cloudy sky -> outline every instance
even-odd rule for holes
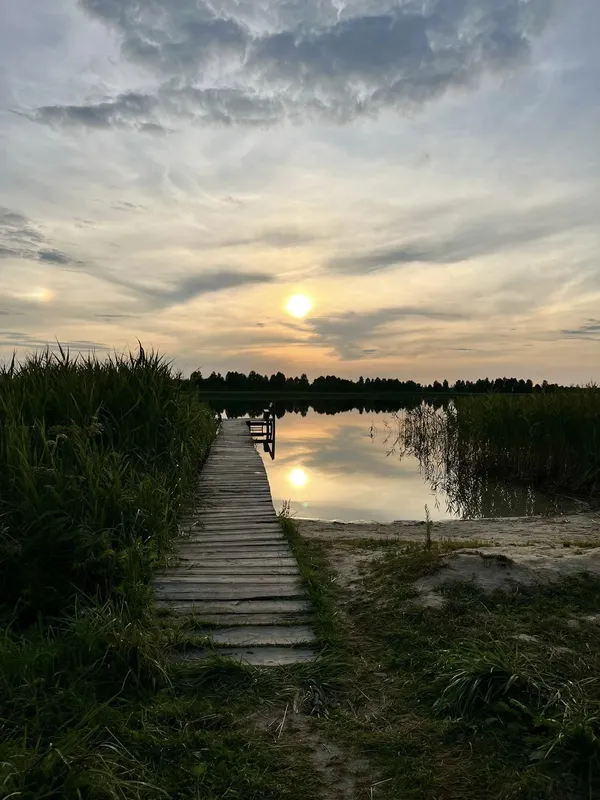
[[[0,0],[0,358],[58,340],[78,349],[121,350],[140,341],[175,357],[181,370],[247,370],[397,376],[424,380],[506,374],[571,383],[600,378],[600,2],[589,0]],[[310,296],[314,308],[301,320],[284,311],[293,294]]]

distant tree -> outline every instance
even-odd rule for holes
[[[269,380],[269,388],[280,391],[285,390],[286,386],[286,376],[280,370],[276,374],[272,374]]]

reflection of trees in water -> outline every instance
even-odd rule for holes
[[[448,513],[464,518],[485,518],[509,516],[530,516],[535,514],[557,512],[560,507],[559,500],[541,496],[531,486],[500,481],[482,466],[477,442],[460,436],[453,404],[447,404],[445,408],[436,408],[424,402],[418,406],[393,415],[394,425],[389,427],[383,441],[389,452],[401,458],[408,455],[415,457],[419,463],[419,470],[434,492],[439,495],[445,493]]]
[[[356,410],[359,414],[378,413],[392,414],[398,411],[400,404],[384,397],[380,399],[376,397],[366,400],[349,397],[338,396],[334,397],[318,396],[309,399],[289,397],[274,399],[268,396],[231,396],[221,395],[206,395],[205,399],[217,413],[226,413],[229,418],[236,418],[245,416],[260,417],[267,406],[272,404],[276,418],[282,418],[287,412],[305,416],[312,408],[317,414],[332,415]],[[401,403],[402,408],[418,408],[422,401],[419,397],[405,397]],[[437,405],[442,406],[442,400]]]

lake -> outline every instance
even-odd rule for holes
[[[278,410],[275,461],[263,453],[276,510],[289,500],[292,513],[299,517],[346,521],[387,521],[424,519],[426,504],[433,520],[532,515],[575,512],[581,507],[574,501],[549,498],[531,488],[484,480],[471,488],[468,502],[456,497],[451,486],[434,490],[424,475],[418,460],[409,454],[400,458],[396,452],[390,452],[394,438],[394,420],[392,411],[350,411],[319,413],[305,406],[302,413]],[[260,405],[249,413],[260,417]]]

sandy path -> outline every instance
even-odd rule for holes
[[[600,512],[567,516],[470,520],[465,521],[453,520],[432,523],[432,536],[434,540],[446,539],[454,541],[476,542],[490,546],[546,545],[589,542],[592,547],[600,538]],[[381,540],[424,541],[426,528],[423,521],[401,521],[390,523],[344,523],[316,520],[296,519],[301,534],[306,537],[323,540],[349,540],[364,539]]]

